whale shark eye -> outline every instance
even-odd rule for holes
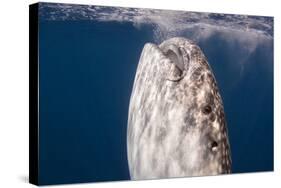
[[[218,146],[218,143],[215,141],[214,140],[211,144],[211,149],[212,151],[216,151]]]
[[[205,114],[210,114],[212,110],[211,106],[209,105],[207,105],[203,107],[202,112]]]

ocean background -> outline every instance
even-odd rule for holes
[[[197,43],[207,58],[216,78],[223,101],[226,116],[232,156],[232,169],[233,173],[273,171],[273,18],[265,17],[200,13],[191,13],[179,11],[166,11],[146,9],[136,9],[58,4],[40,3],[39,10],[39,124],[39,184],[48,184],[90,182],[125,180],[130,180],[127,158],[126,137],[129,101],[138,62],[143,46],[148,42],[159,44],[170,37],[179,36],[189,38]]]

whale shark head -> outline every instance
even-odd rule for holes
[[[192,176],[211,175],[227,173],[231,173],[231,157],[222,99],[213,73],[207,60],[200,48],[193,42],[187,39],[186,38],[172,38],[163,42],[159,46],[151,43],[146,44],[142,52],[136,74],[130,101],[127,136],[127,146],[130,174],[132,179],[146,179],[166,177],[175,177]]]

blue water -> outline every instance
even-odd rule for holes
[[[126,132],[129,101],[139,57],[145,42],[154,42],[153,38],[152,27],[148,25],[137,28],[130,23],[110,22],[99,22],[93,21],[41,21],[39,27],[39,35],[40,93],[40,119],[39,184],[46,184],[124,180],[129,180],[129,175],[126,148]],[[238,43],[229,45],[218,33],[203,41],[197,41],[199,45],[207,57],[217,80],[223,100],[227,119],[233,164],[233,173],[264,171],[273,170],[273,52],[272,42],[259,45],[249,57]],[[245,62],[242,69],[238,63],[244,56]]]

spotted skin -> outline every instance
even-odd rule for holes
[[[215,78],[205,56],[197,45],[188,39],[182,38],[171,38],[158,46],[154,44],[149,43],[145,45],[140,58],[131,95],[129,110],[127,134],[127,152],[131,179],[147,179],[177,177],[211,175],[231,173],[231,156],[226,124],[222,100]]]

